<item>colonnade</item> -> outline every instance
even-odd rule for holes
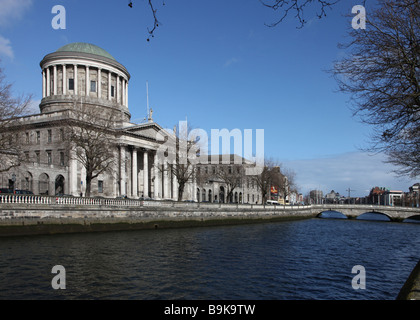
[[[58,94],[67,95],[71,94],[76,95],[81,95],[106,99],[110,101],[113,100],[128,108],[128,80],[125,75],[121,74],[96,66],[73,64],[56,64],[45,67],[42,71],[42,96],[43,98]],[[79,80],[84,79],[78,76],[81,69],[85,72],[85,88],[79,87]],[[102,84],[102,76],[104,72],[107,75],[105,85]],[[93,85],[91,79],[96,82]],[[69,80],[74,81],[71,85]],[[59,87],[60,80],[62,82]]]
[[[136,199],[141,197],[159,199],[169,199],[178,200],[178,185],[176,176],[172,172],[172,167],[165,163],[157,166],[158,160],[158,156],[156,150],[147,149],[130,145],[120,145],[114,153],[116,158],[113,177],[104,182],[113,184],[112,193],[115,197],[125,195],[131,198]],[[72,153],[69,160],[69,194],[77,195],[81,192],[78,183],[84,180],[85,171],[84,167],[79,164]],[[78,172],[80,172],[80,176],[78,181]]]

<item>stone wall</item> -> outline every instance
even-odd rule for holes
[[[313,217],[310,207],[304,207],[300,210],[282,210],[260,206],[256,208],[249,205],[220,205],[203,204],[198,207],[195,203],[172,203],[168,202],[166,206],[133,206],[129,207],[94,205],[88,206],[84,205],[40,204],[35,206],[30,204],[2,204],[0,211],[0,236],[6,236],[28,234],[46,234],[76,232],[85,232],[113,230],[150,229],[176,227],[204,226],[249,223],[308,218]]]

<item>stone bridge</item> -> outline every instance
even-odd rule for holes
[[[420,218],[420,208],[389,206],[366,205],[330,204],[324,204],[322,205],[311,205],[312,212],[318,216],[323,212],[328,211],[335,211],[341,213],[349,218],[356,218],[361,215],[365,213],[375,213],[382,214],[388,217],[393,221],[401,221],[408,218]]]

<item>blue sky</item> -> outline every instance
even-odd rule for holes
[[[41,98],[41,72],[39,63],[44,56],[71,42],[87,42],[95,44],[106,50],[128,69],[131,75],[129,87],[129,105],[133,122],[141,122],[146,113],[146,80],[149,85],[149,99],[155,121],[163,127],[171,128],[180,121],[187,119],[192,126],[206,130],[219,129],[264,129],[264,151],[266,156],[276,159],[295,171],[297,183],[303,193],[315,188],[328,192],[332,189],[345,195],[347,187],[355,190],[352,194],[362,196],[376,185],[407,191],[409,186],[418,181],[394,176],[391,172],[392,167],[383,163],[384,155],[368,156],[360,151],[359,147],[366,147],[371,129],[352,117],[347,96],[336,92],[337,84],[326,71],[345,53],[336,46],[346,39],[347,29],[351,27],[351,8],[362,1],[343,0],[320,21],[312,12],[306,11],[307,26],[298,30],[298,22],[291,16],[273,29],[264,25],[276,21],[278,14],[262,6],[258,0],[214,0],[210,1],[184,0],[156,2],[157,14],[161,23],[151,41],[147,41],[147,28],[154,24],[145,0],[134,0],[133,8],[128,7],[128,0],[0,0],[0,59],[9,81],[13,82],[16,93],[33,93],[38,104]],[[66,30],[54,30],[50,23],[55,15],[50,12],[54,5],[63,5],[66,10]]]

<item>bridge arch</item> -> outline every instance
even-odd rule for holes
[[[393,219],[394,218],[385,213],[377,211],[367,211],[369,212],[365,212],[357,216],[356,219],[361,220],[365,220],[384,221],[392,221]],[[387,219],[382,219],[385,218]]]
[[[322,211],[316,215],[317,218],[336,219],[347,219],[348,217],[343,213],[339,211],[335,210],[324,210]]]
[[[416,215],[410,216],[403,220],[403,222],[412,223],[420,223],[420,214]]]

